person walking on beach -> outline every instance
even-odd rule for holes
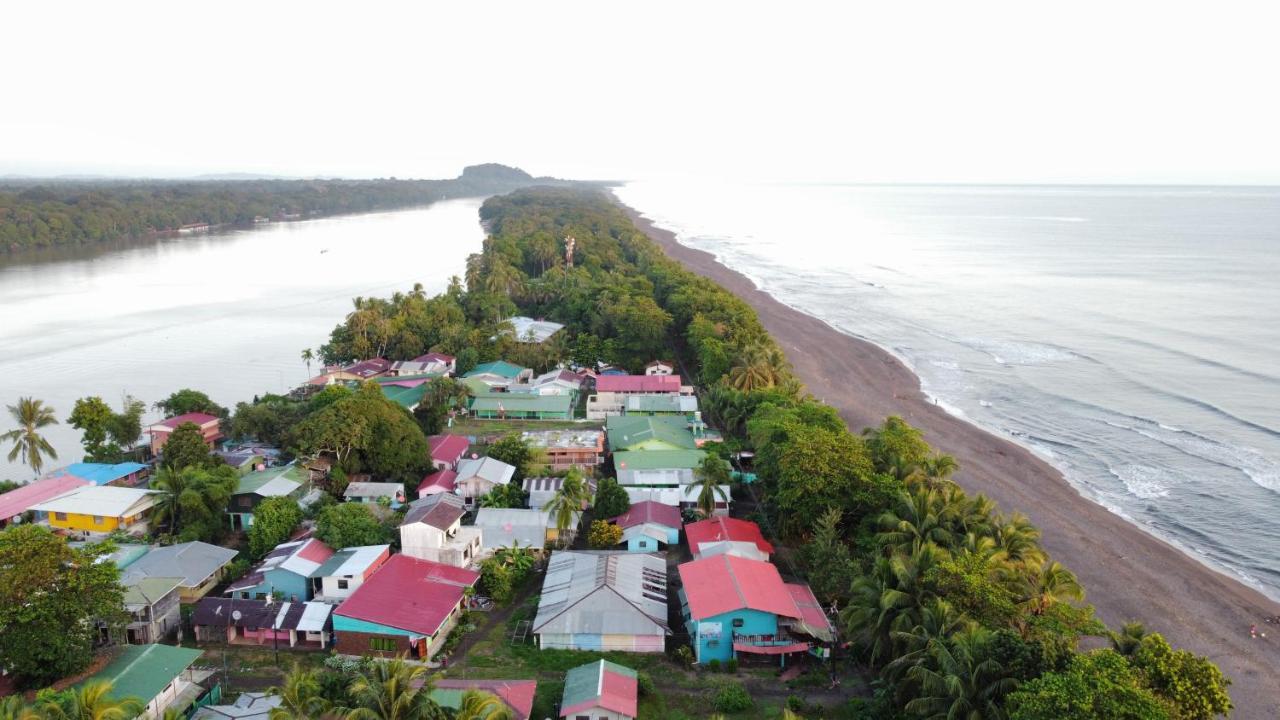
[[[1258,637],[1257,628],[1256,624],[1251,624],[1250,630],[1251,638],[1255,639]]]

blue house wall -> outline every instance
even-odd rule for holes
[[[636,535],[625,542],[628,552],[652,553],[660,550],[659,543],[653,538],[646,535]],[[679,545],[679,528],[664,528],[666,532],[666,537],[665,544],[670,545]]]
[[[694,647],[697,663],[704,664],[714,659],[723,663],[734,657],[733,646],[733,633],[748,635],[777,635],[777,615],[757,610],[741,609],[706,618],[700,621],[688,620],[687,625]]]
[[[284,601],[309,601],[313,598],[311,584],[308,578],[286,570],[274,569],[263,574],[263,582],[253,587],[237,591],[239,597],[250,599],[256,598],[260,595],[269,596],[274,593],[280,595]]]

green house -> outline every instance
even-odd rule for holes
[[[383,394],[390,400],[411,412],[420,404],[427,388],[427,384],[422,384],[412,387],[408,387],[386,384],[380,384]]]
[[[606,428],[609,446],[612,451],[690,450],[698,448],[693,433],[687,428],[687,422],[682,418],[655,416],[624,415],[607,417]]]
[[[463,376],[465,378],[477,377],[487,375],[494,375],[512,381],[518,380],[522,376],[532,376],[532,370],[504,361],[499,360],[480,364]]]
[[[510,393],[490,393],[476,396],[471,400],[470,410],[473,416],[479,419],[573,420],[573,406],[572,399],[569,395],[550,396]]]
[[[168,707],[181,711],[188,707],[203,693],[203,688],[182,677],[191,665],[203,654],[202,650],[184,648],[158,644],[125,645],[116,657],[99,672],[85,679],[80,685],[101,681],[110,682],[112,686],[111,697],[117,699],[132,697],[139,699],[146,707],[141,717],[160,717]]]

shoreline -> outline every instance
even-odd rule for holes
[[[955,479],[967,492],[984,494],[998,503],[1003,513],[1022,512],[1041,530],[1044,549],[1076,573],[1100,619],[1113,627],[1138,619],[1176,645],[1212,658],[1232,680],[1231,694],[1238,718],[1273,717],[1280,713],[1280,627],[1264,624],[1263,618],[1280,614],[1280,603],[1159,538],[1081,494],[1056,468],[1027,448],[947,411],[924,394],[920,380],[902,361],[881,347],[789,306],[766,293],[744,275],[720,263],[712,254],[683,245],[670,233],[613,196],[635,224],[669,256],[693,272],[716,281],[754,307],[762,323],[786,353],[807,390],[836,408],[855,433],[896,413],[921,430],[932,447],[956,457],[961,467]],[[1272,638],[1250,639],[1250,624],[1273,629]]]

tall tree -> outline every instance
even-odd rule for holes
[[[335,550],[356,546],[375,545],[389,543],[391,539],[391,532],[374,514],[368,506],[362,503],[346,502],[328,506],[321,511],[316,522],[316,537]]]
[[[323,717],[330,708],[329,704],[321,694],[321,685],[316,670],[303,670],[296,663],[291,671],[286,675],[284,685],[270,688],[267,693],[281,697],[281,704],[268,712],[268,720],[310,720]]]
[[[371,667],[351,681],[350,691],[353,707],[345,709],[344,716],[347,720],[445,720],[447,716],[444,710],[430,698],[434,678],[427,675],[427,668],[420,665],[411,665],[402,659],[375,661]]]
[[[728,502],[729,498],[722,486],[728,485],[731,480],[729,465],[719,456],[708,454],[702,460],[700,464],[695,470],[695,482],[685,487],[684,493],[687,495],[696,493],[697,508],[704,517],[711,517],[714,513],[717,502]]]
[[[590,498],[589,490],[579,469],[573,467],[564,478],[560,488],[546,504],[543,509],[550,512],[556,523],[560,545],[568,544],[569,536],[567,531],[576,526],[583,508]]]
[[[311,377],[311,363],[315,358],[314,352],[311,348],[307,348],[303,350],[302,349],[300,357],[306,365],[308,377]]]
[[[811,538],[801,549],[801,556],[805,566],[810,586],[817,597],[825,603],[833,603],[847,596],[853,579],[857,572],[848,547],[841,537],[840,526],[843,513],[839,507],[832,507],[817,518]]]
[[[189,413],[203,413],[217,416],[226,419],[228,415],[228,409],[212,401],[205,393],[192,389],[186,388],[177,391],[161,401],[157,401],[154,405],[156,409],[162,411],[168,418]]]
[[[86,461],[97,462],[118,454],[120,448],[108,448],[108,436],[115,417],[114,410],[100,397],[92,396],[76,400],[67,422],[73,427],[81,431]]]
[[[492,693],[474,690],[467,690],[462,696],[460,706],[455,715],[454,720],[514,720],[515,716],[510,707]]]
[[[516,468],[512,482],[518,484],[522,483],[532,457],[532,453],[528,444],[519,433],[510,433],[488,447],[485,454],[492,458],[506,463]]]
[[[248,535],[250,556],[260,558],[287,539],[302,520],[302,512],[295,500],[288,497],[273,497],[265,500],[254,508],[253,519]]]
[[[625,490],[618,482],[616,478],[606,477],[598,480],[593,506],[595,516],[602,519],[613,518],[626,513],[631,505],[629,497]]]
[[[104,550],[99,546],[75,550],[45,528],[34,525],[18,525],[0,533],[0,663],[25,686],[41,686],[83,670],[92,661],[92,650],[102,622],[111,631],[118,631],[125,618],[123,611],[123,590],[119,584],[119,570],[113,562],[98,562]]]
[[[179,472],[187,468],[208,468],[218,465],[220,461],[211,452],[198,425],[192,422],[184,422],[173,431],[161,450],[161,467]]]
[[[178,470],[161,467],[152,483],[152,489],[160,492],[156,499],[155,519],[171,536],[180,541],[195,541],[214,542],[221,538],[225,530],[225,510],[237,484],[238,478],[236,471],[225,464],[212,469],[193,466]]]
[[[21,397],[16,405],[7,406],[9,413],[19,427],[0,435],[0,442],[13,442],[13,447],[7,457],[12,462],[21,455],[25,464],[32,468],[34,474],[38,477],[43,467],[45,457],[56,459],[58,454],[53,447],[40,433],[40,429],[58,423],[53,408],[44,405],[43,401],[29,397]]]

